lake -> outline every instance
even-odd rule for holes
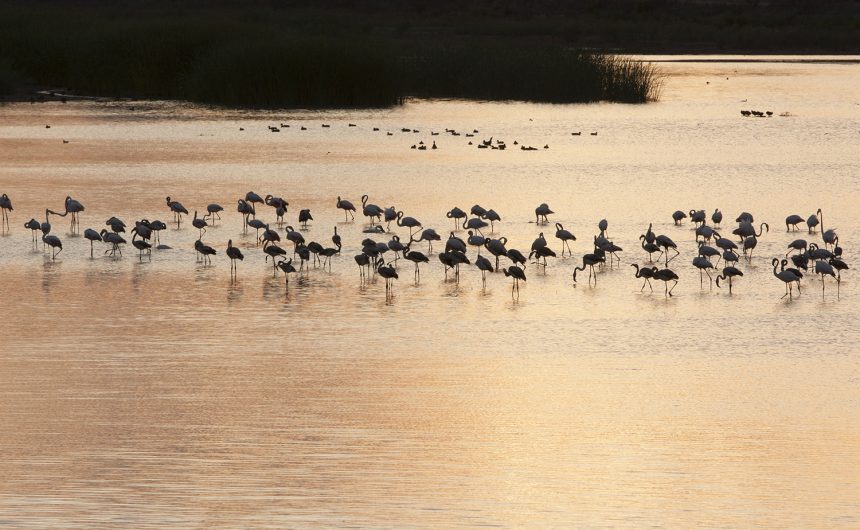
[[[163,102],[83,102],[0,105],[0,191],[12,198],[11,227],[0,238],[0,475],[0,525],[20,527],[297,527],[320,526],[425,527],[476,526],[857,527],[860,523],[860,309],[854,259],[860,228],[860,60],[712,57],[653,57],[666,75],[659,103],[572,105],[415,100],[395,109],[343,111],[238,111]],[[353,258],[366,236],[386,243],[394,233],[408,241],[409,229],[392,225],[390,234],[365,235],[360,196],[383,207],[395,206],[446,238],[455,225],[445,212],[478,204],[501,214],[492,236],[526,253],[540,231],[559,254],[554,222],[576,234],[572,257],[550,259],[545,268],[529,263],[517,298],[507,277],[464,266],[457,283],[438,260],[439,242],[416,284],[411,263],[400,261],[391,296],[378,276],[363,283]],[[298,211],[308,207],[315,218],[302,236],[328,246],[335,226],[345,245],[328,270],[315,267],[289,280],[265,261],[254,230],[244,233],[235,202],[251,190],[288,199],[287,223],[298,228]],[[770,225],[731,291],[699,282],[693,223],[673,224],[672,211],[725,211],[719,231],[729,239],[742,210]],[[107,218],[164,220],[161,242],[172,247],[139,261],[134,247],[113,258],[70,229],[69,217],[50,217],[64,248],[54,261],[23,225],[30,217],[43,221],[45,208],[62,211],[67,194],[85,204],[80,227],[102,229]],[[822,244],[821,233],[787,232],[784,218],[793,213],[806,218],[821,208],[824,228],[836,228],[849,266],[840,284],[808,274],[790,300],[770,264],[797,237]],[[668,264],[681,277],[670,298],[659,280],[642,292],[630,264],[648,264],[638,238],[649,226],[677,242],[680,255]],[[202,240],[217,250],[210,266],[196,262],[191,215],[172,225],[166,195],[201,214],[210,202],[226,208]],[[574,269],[592,249],[599,220],[608,220],[607,237],[623,248],[620,264],[598,271],[596,285]],[[224,252],[228,238],[246,254],[234,282]],[[334,207],[338,195],[360,206],[354,223]],[[542,202],[554,209],[547,226],[536,226],[534,210]],[[275,224],[274,208],[259,204],[256,217]],[[507,144],[506,150],[476,148],[489,139]],[[748,109],[774,112],[770,118],[741,117]]]

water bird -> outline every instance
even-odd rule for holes
[[[199,230],[199,238],[202,239],[206,228],[208,224],[204,218],[198,218],[198,213],[195,209],[194,216],[192,222],[192,226]]]
[[[228,242],[227,248],[225,252],[227,256],[230,260],[231,266],[231,275],[237,275],[238,267],[237,261],[244,261],[244,256],[240,249],[233,246],[231,238]]]
[[[259,204],[264,204],[264,199],[259,195],[252,191],[248,191],[245,196],[245,201],[254,205]]]
[[[405,227],[409,228],[411,238],[413,234],[413,228],[420,228],[422,225],[420,221],[413,217],[405,216],[403,211],[398,211],[396,215],[396,221],[397,226],[401,227]]]
[[[742,277],[744,273],[735,267],[731,266],[723,267],[722,274],[716,277],[716,284],[719,289],[720,287],[720,280],[728,279],[729,283],[729,292],[731,295],[732,289],[732,283],[734,277]]]
[[[62,243],[58,236],[50,234],[43,234],[42,238],[43,244],[44,244],[52,248],[52,261],[55,260],[56,256],[62,251],[63,247]]]
[[[793,214],[786,217],[785,221],[786,227],[786,231],[790,231],[792,228],[796,231],[800,229],[796,226],[801,223],[805,222],[801,215]]]
[[[84,237],[91,242],[91,258],[93,258],[94,251],[93,246],[94,242],[99,241],[97,242],[102,242],[102,238],[100,233],[93,229],[89,228],[84,230]]]
[[[821,209],[819,208],[816,213],[809,216],[806,222],[808,228],[808,232],[811,233],[815,232],[815,228],[820,224],[820,217],[822,213]]]
[[[246,232],[249,220],[249,217],[255,217],[255,210],[254,206],[243,199],[239,199],[237,202],[237,210],[243,217],[243,232]]]
[[[126,243],[126,240],[118,234],[114,232],[109,232],[105,229],[102,229],[100,233],[103,242],[110,244],[111,248],[105,251],[105,254],[110,253],[111,256],[115,256],[117,252],[121,255],[123,254],[119,245]]]
[[[384,211],[384,210],[376,204],[368,203],[369,198],[366,194],[362,196],[361,200],[363,207],[363,215],[369,218],[370,223],[371,227],[374,223],[375,218],[377,222],[381,222],[381,217]]]
[[[303,209],[300,210],[298,219],[303,229],[307,229],[309,221],[313,220],[310,209]]]
[[[596,253],[590,253],[582,256],[582,265],[574,268],[573,275],[573,280],[575,284],[577,281],[576,277],[578,271],[584,271],[587,267],[589,270],[589,276],[588,280],[590,285],[593,276],[595,286],[596,286],[597,280],[596,271],[594,270],[594,266],[605,261]]]
[[[548,257],[557,257],[556,253],[548,246],[540,246],[542,247],[533,248],[529,255],[529,259],[534,258],[537,264],[542,257],[543,260],[542,264],[545,268],[547,264],[546,259]]]
[[[386,293],[390,293],[393,287],[393,280],[399,278],[399,277],[395,269],[392,265],[386,265],[381,262],[377,269],[379,275],[386,280]]]
[[[24,225],[25,228],[31,230],[32,242],[36,244],[37,238],[36,233],[41,230],[41,225],[38,221],[31,217],[31,220],[27,221]]]
[[[676,210],[672,215],[673,220],[675,225],[680,225],[682,221],[682,220],[687,218],[687,214],[685,212],[678,210]]]
[[[499,214],[493,209],[489,209],[484,213],[483,219],[490,221],[491,232],[494,232],[494,222],[500,222],[501,218]]]
[[[481,219],[476,217],[470,218],[463,223],[463,229],[472,230],[476,230],[482,234],[481,229],[486,227],[490,225]]]
[[[562,252],[562,256],[564,256],[565,248],[566,248],[570,256],[572,256],[572,251],[570,247],[570,241],[576,241],[576,237],[569,231],[565,229],[562,224],[557,222],[555,225],[556,227],[556,238],[560,239],[563,243]]]
[[[168,207],[174,215],[174,220],[177,224],[177,228],[181,222],[181,218],[182,214],[189,214],[188,210],[178,201],[173,201],[170,196],[166,196],[166,203]]]
[[[653,269],[653,278],[658,280],[663,281],[666,289],[665,294],[670,297],[672,296],[672,292],[677,285],[679,278],[677,274],[673,271],[667,268],[661,269],[658,270],[655,266]],[[668,287],[668,281],[674,281],[673,287],[670,290]]]
[[[70,228],[73,232],[78,225],[79,227],[79,214],[85,210],[84,205],[78,201],[67,196],[64,201],[64,213],[59,213],[51,210],[47,210],[48,213],[64,217],[71,214],[71,223]]]
[[[502,238],[494,239],[486,238],[484,244],[485,248],[496,258],[495,265],[495,270],[499,271],[499,258],[503,256],[507,257],[507,250],[506,245],[508,241],[506,237],[500,237]]]
[[[11,200],[5,192],[0,197],[0,214],[2,214],[2,219],[4,226],[9,227],[9,222],[8,213],[13,210],[13,208]]]
[[[139,250],[139,261],[142,261],[142,256],[144,252],[148,253],[151,262],[151,244],[139,235],[139,227],[135,226],[131,231],[132,240],[132,244],[135,248]]]
[[[536,224],[548,224],[547,215],[555,213],[549,207],[546,203],[541,203],[535,210],[536,220]]]
[[[212,220],[214,225],[214,219],[221,220],[220,216],[220,212],[223,211],[223,207],[215,203],[211,203],[206,206],[207,212],[207,216],[204,215],[204,220],[208,216]]]
[[[786,292],[782,299],[786,296],[793,297],[793,289],[792,282],[797,282],[799,287],[799,281],[801,277],[797,275],[794,271],[786,270],[776,271],[781,261],[777,258],[773,258],[772,262],[773,268],[773,275],[785,284],[786,288]]]
[[[512,288],[512,297],[515,290],[518,297],[519,293],[519,283],[521,280],[525,282],[526,280],[526,276],[524,270],[514,265],[512,265],[502,271],[506,277],[513,277]]]
[[[486,286],[486,272],[493,272],[494,270],[492,263],[485,257],[480,255],[476,257],[475,263],[476,267],[481,271],[482,275],[482,283],[485,288]]]
[[[653,291],[653,287],[650,281],[654,276],[654,272],[657,268],[641,267],[637,264],[631,264],[631,266],[635,268],[634,276],[637,278],[644,279],[640,292],[644,291],[644,288],[646,284],[650,287],[652,293]]]
[[[722,213],[719,209],[715,209],[715,210],[711,217],[712,222],[715,226],[719,226],[721,223],[723,218],[723,214]]]
[[[291,258],[287,259],[282,257],[277,261],[276,266],[281,269],[285,276],[285,285],[288,289],[289,279],[289,274],[297,272],[295,268],[292,264],[293,259]]]
[[[287,226],[285,229],[286,233],[286,239],[294,243],[294,254],[295,254],[299,245],[304,244],[305,240],[302,234],[297,231],[291,226]]]
[[[665,235],[657,235],[655,241],[656,244],[663,249],[662,251],[666,259],[666,266],[668,266],[669,261],[670,261],[679,255],[680,253],[677,249],[677,245],[672,239]],[[669,258],[668,252],[670,248],[675,251],[675,255]]]
[[[354,212],[356,211],[356,207],[348,200],[342,199],[339,195],[337,199],[336,207],[344,211],[345,218],[345,222],[348,222],[347,215],[351,215],[354,221]]]

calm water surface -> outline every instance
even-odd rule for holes
[[[860,527],[860,299],[853,269],[840,284],[804,280],[802,296],[789,302],[768,264],[795,237],[821,237],[785,233],[784,216],[823,210],[825,228],[837,227],[846,259],[855,270],[860,221],[860,65],[837,63],[660,63],[667,76],[659,104],[552,105],[418,101],[390,111],[243,113],[164,103],[8,104],[0,107],[0,191],[13,199],[12,229],[0,238],[0,525],[37,527],[478,526]],[[552,260],[545,272],[530,265],[518,301],[502,274],[491,275],[484,290],[477,270],[464,268],[459,284],[447,281],[434,254],[416,286],[406,264],[388,300],[381,280],[362,285],[352,257],[361,246],[363,218],[346,224],[334,201],[339,194],[357,203],[364,192],[380,206],[394,205],[445,235],[454,227],[444,212],[478,203],[502,214],[495,233],[524,251],[542,229],[558,252],[553,226],[535,227],[533,208],[545,201],[558,213],[550,217],[577,234],[573,258]],[[131,248],[123,258],[89,257],[88,241],[70,234],[67,218],[51,219],[66,248],[53,263],[21,225],[47,208],[60,209],[67,194],[86,204],[81,225],[101,229],[108,216],[171,220],[163,198],[169,195],[193,211],[216,201],[228,210],[204,239],[220,251],[210,267],[195,263],[191,220],[163,232],[161,241],[174,247],[140,263]],[[315,219],[304,237],[327,245],[334,225],[346,241],[330,272],[314,269],[284,287],[242,226],[234,201],[250,190],[287,197],[292,225],[300,208],[311,208]],[[742,210],[771,225],[733,291],[699,286],[692,227],[671,225],[672,210],[724,210],[726,233]],[[682,278],[672,298],[640,291],[629,264],[646,260],[637,239],[649,223],[678,242],[682,255],[670,264]],[[603,217],[609,220],[609,237],[624,249],[622,267],[601,272],[596,287],[570,277]],[[231,283],[224,249],[229,238],[246,252],[236,283]],[[508,151],[480,150],[466,144],[491,137],[509,142]],[[740,109],[772,110],[770,119],[743,119]],[[473,138],[446,136],[445,128],[481,131]],[[439,150],[412,151],[411,144],[436,140]],[[542,148],[528,153],[512,147],[513,141]],[[273,209],[262,205],[259,217],[274,222]],[[265,126],[290,123],[275,135]]]

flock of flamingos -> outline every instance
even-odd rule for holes
[[[501,218],[497,212],[474,205],[468,213],[456,206],[445,214],[455,225],[437,258],[445,265],[445,276],[459,282],[460,266],[473,264],[482,274],[482,283],[486,286],[486,273],[501,271],[512,280],[512,296],[519,296],[519,283],[526,280],[525,268],[528,260],[545,268],[548,258],[558,257],[542,231],[534,241],[528,254],[507,246],[507,239],[486,237],[483,231],[488,228],[490,236]],[[362,251],[354,257],[363,282],[375,274],[385,280],[387,297],[391,294],[394,280],[400,278],[395,265],[401,259],[413,262],[416,285],[420,280],[420,264],[429,262],[434,242],[443,242],[443,237],[417,220],[392,207],[384,208],[369,202],[369,196],[361,197],[360,212],[369,220],[363,231],[368,237],[361,242]],[[288,290],[290,274],[307,270],[310,263],[331,269],[331,257],[340,254],[343,244],[335,226],[329,247],[314,241],[306,242],[302,233],[290,225],[284,226],[289,203],[282,198],[248,192],[243,199],[238,199],[236,210],[242,215],[244,233],[253,228],[266,261],[272,260],[273,274],[283,271]],[[717,209],[709,218],[704,210],[678,211],[671,214],[676,226],[688,220],[694,224],[698,252],[691,262],[699,272],[701,289],[706,276],[719,287],[722,280],[731,292],[733,279],[744,275],[738,267],[742,258],[750,262],[759,239],[770,227],[764,222],[756,228],[753,215],[743,212],[734,220],[737,225],[731,232],[738,240],[723,237],[720,232],[724,214]],[[835,229],[825,229],[821,209],[806,218],[795,214],[785,217],[786,232],[800,232],[803,223],[812,242],[800,237],[788,243],[786,255],[772,258],[773,276],[785,285],[785,297],[793,298],[795,285],[799,293],[803,276],[811,272],[820,277],[823,293],[828,275],[839,285],[841,272],[848,269]],[[639,238],[642,251],[647,252],[649,267],[630,263],[636,278],[643,280],[641,291],[647,286],[653,291],[652,280],[664,282],[664,296],[670,297],[680,278],[668,265],[680,254],[677,244],[668,236],[654,233],[650,224]],[[41,239],[43,251],[50,247],[52,261],[63,251],[62,239],[51,233],[50,215],[70,217],[72,233],[80,231],[80,214],[86,210],[80,201],[66,196],[63,212],[46,209],[44,223],[32,218],[23,225],[32,231],[33,245]],[[599,234],[593,236],[593,251],[581,256],[581,264],[573,270],[573,282],[577,283],[577,273],[588,271],[588,283],[597,283],[598,272],[607,265],[620,264],[622,249],[606,237],[609,222],[604,219],[598,223]],[[150,256],[153,248],[167,250],[169,246],[161,244],[159,233],[168,226],[160,220],[140,219],[126,232],[141,261]],[[105,255],[118,256],[129,242],[123,235],[128,227],[122,220],[112,216],[100,231],[88,227],[82,234],[89,241],[92,259],[96,242],[108,245]],[[200,233],[194,244],[198,260],[208,264],[218,250],[202,241],[208,226],[221,219],[222,205],[208,204],[202,217],[195,210],[191,225]],[[560,255],[573,255],[569,243],[578,239],[560,223],[555,223],[555,237],[561,244]],[[231,280],[238,274],[237,262],[245,259],[242,251],[229,240],[224,251],[231,264]],[[165,204],[178,228],[189,211],[179,202],[168,197]],[[388,242],[377,242],[369,236],[376,234],[389,234],[391,223],[409,230],[408,242],[393,234]],[[0,219],[4,231],[10,230],[9,214],[13,209],[12,201],[5,193],[0,198]],[[336,207],[343,211],[345,221],[354,221],[358,209],[353,202],[337,197]],[[553,212],[546,203],[534,209],[535,224],[548,227]],[[257,218],[257,209],[264,205],[271,207],[276,219],[275,227]],[[313,218],[309,209],[299,211],[298,223],[305,231]],[[283,227],[286,241],[293,244],[292,258],[281,245],[281,236],[277,229]],[[412,247],[427,241],[427,254]],[[469,246],[478,251],[472,260],[468,256]],[[465,240],[455,234],[462,229],[468,234]],[[511,264],[502,268],[500,258],[506,258]]]

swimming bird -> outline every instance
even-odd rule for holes
[[[232,239],[228,240],[228,244],[227,248],[225,252],[227,256],[230,260],[231,266],[231,276],[237,275],[238,267],[236,260],[242,261],[244,260],[244,256],[240,249],[233,246]]]
[[[644,267],[640,268],[639,264],[631,264],[631,266],[635,268],[635,272],[634,277],[642,279],[643,277],[645,281],[644,281],[640,292],[644,291],[644,288],[646,284],[650,287],[652,293],[653,291],[653,287],[650,281],[654,275],[655,268]]]
[[[576,237],[569,231],[565,229],[562,224],[557,222],[555,225],[557,230],[556,231],[556,238],[560,239],[563,243],[562,252],[562,256],[564,256],[565,248],[566,248],[570,256],[572,256],[572,251],[569,244],[570,241],[576,241]]]
[[[653,267],[653,278],[657,280],[663,281],[666,289],[665,294],[670,297],[672,296],[672,291],[677,285],[679,278],[677,274],[673,271],[667,268],[661,269],[658,270],[656,267]],[[673,287],[670,290],[668,287],[668,281],[674,281]]]
[[[519,280],[526,281],[526,276],[524,270],[514,265],[512,265],[502,271],[506,277],[513,277],[512,290],[512,297],[515,289],[518,297],[519,293]]]
[[[174,220],[177,224],[177,228],[181,222],[181,218],[182,214],[189,214],[188,210],[180,203],[177,201],[173,201],[169,195],[166,199],[166,203],[169,208],[174,216]]]
[[[338,195],[337,200],[336,207],[344,211],[345,218],[345,222],[348,222],[347,215],[351,215],[354,221],[354,212],[356,211],[356,207],[348,200],[343,199]]]
[[[729,279],[729,291],[731,295],[732,289],[732,280],[734,277],[743,276],[743,272],[736,268],[732,266],[728,266],[723,268],[722,274],[716,277],[716,284],[719,289],[720,287],[720,280]]]
[[[536,224],[547,224],[548,222],[547,215],[556,213],[550,209],[546,203],[541,203],[535,210],[536,220]]]

